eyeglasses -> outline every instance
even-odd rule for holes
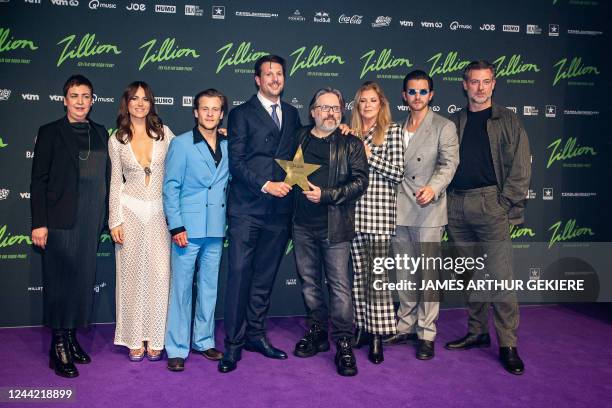
[[[418,92],[420,96],[424,96],[428,94],[429,94],[430,91],[427,89],[422,89],[418,90],[414,89],[408,89],[407,92],[407,94],[411,96],[415,96],[417,93]]]
[[[319,108],[323,112],[328,112],[331,110],[335,113],[340,113],[341,111],[341,106],[319,105],[318,105],[314,107],[315,109]]]

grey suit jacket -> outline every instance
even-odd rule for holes
[[[420,227],[439,227],[447,224],[446,188],[451,181],[459,163],[459,145],[455,123],[430,110],[413,136],[404,152],[405,170],[403,180],[399,187],[397,201],[398,210],[397,215],[397,225]],[[431,186],[435,193],[434,199],[424,206],[417,204],[416,199],[416,194],[419,189],[427,185]]]

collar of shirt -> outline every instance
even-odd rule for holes
[[[259,92],[258,91],[257,96],[257,97],[260,102],[266,110],[271,117],[272,113],[272,105],[275,104],[277,105],[276,112],[278,117],[281,124],[282,126],[282,110],[280,98],[279,98],[278,102],[273,102],[268,99],[265,97]]]
[[[202,142],[208,143],[204,137],[199,130],[198,126],[195,126],[193,130],[193,143],[196,144]],[[216,148],[218,147],[220,143],[220,139],[222,136],[217,131]]]

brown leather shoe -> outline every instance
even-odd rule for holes
[[[211,348],[209,349],[201,352],[202,355],[209,360],[216,361],[218,361],[222,359],[223,355],[223,353],[215,348]]]

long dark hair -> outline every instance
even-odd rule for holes
[[[128,104],[130,100],[137,92],[139,88],[142,88],[150,103],[150,110],[146,117],[146,130],[149,137],[157,141],[163,140],[164,136],[163,123],[161,119],[157,114],[155,106],[155,100],[151,89],[149,85],[142,81],[134,81],[126,88],[121,97],[118,115],[116,120],[117,126],[117,130],[115,135],[118,141],[124,144],[131,142],[133,135],[131,124],[130,115],[128,109]]]

